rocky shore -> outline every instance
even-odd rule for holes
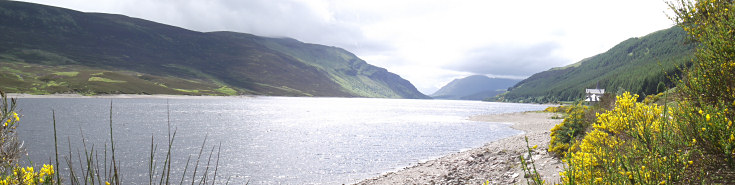
[[[558,182],[560,173],[563,169],[561,161],[551,156],[547,151],[550,138],[550,130],[563,119],[551,119],[556,113],[525,112],[508,114],[475,116],[469,119],[476,121],[509,123],[512,128],[524,131],[524,134],[519,135],[489,143],[482,147],[446,156],[397,171],[384,174],[377,177],[365,180],[356,184],[481,184],[488,181],[492,184],[526,184],[519,157],[527,152],[525,139],[527,135],[530,146],[539,145],[532,155],[536,163],[536,167],[546,182]]]

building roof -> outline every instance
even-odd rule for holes
[[[586,93],[591,94],[603,94],[605,93],[605,89],[586,89]]]

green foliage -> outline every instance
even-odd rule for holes
[[[226,86],[223,86],[217,89],[214,90],[216,91],[227,95],[234,96],[232,95],[237,95],[237,91],[231,88]]]
[[[221,91],[221,86],[216,85],[219,84],[208,79],[204,80],[200,79],[184,79],[175,77],[144,74],[128,71],[118,71],[104,70],[96,68],[74,65],[67,66],[61,65],[54,66],[22,62],[6,62],[0,60],[0,88],[7,89],[11,92],[37,94],[66,93],[77,93],[86,95],[101,94],[176,94],[199,95],[232,95]],[[185,92],[176,90],[177,89],[187,89],[190,91]],[[230,89],[237,91],[234,87]]]
[[[592,131],[588,132],[578,144],[579,149],[566,155],[565,162],[568,166],[562,174],[562,184],[735,184],[735,129],[732,125],[735,105],[735,93],[732,89],[735,85],[735,47],[732,32],[735,28],[735,4],[731,1],[707,0],[692,2],[684,0],[668,4],[676,15],[675,20],[698,45],[692,67],[683,69],[684,74],[678,82],[676,90],[649,96],[642,102],[637,102],[639,96],[626,93],[617,98],[614,108],[598,115]],[[678,98],[672,108],[668,99],[673,97]]]
[[[70,77],[72,77],[76,76],[80,73],[76,71],[72,71],[74,72],[56,72],[52,74],[63,76]]]
[[[127,81],[117,80],[108,79],[106,78],[93,76],[88,79],[88,81],[93,82],[100,82],[117,83],[124,83]]]
[[[679,68],[685,68],[692,55],[694,44],[686,44],[686,33],[679,27],[675,27],[655,32],[640,38],[632,38],[622,42],[604,53],[585,59],[575,64],[566,67],[554,69],[535,74],[517,84],[506,94],[502,95],[501,100],[517,102],[542,102],[573,101],[584,97],[584,89],[598,87],[603,88],[610,92],[620,89],[638,94],[656,94],[665,90],[659,86],[662,82],[664,87],[674,86],[669,77],[680,73]]]
[[[589,127],[595,120],[595,115],[590,107],[579,104],[575,105],[563,106],[552,108],[547,108],[546,112],[562,112],[567,115],[564,119],[563,122],[555,126],[551,131],[551,139],[549,145],[549,151],[559,157],[565,155],[573,145],[578,138],[584,135]]]
[[[617,98],[614,108],[597,116],[597,122],[593,125],[594,129],[589,132],[577,143],[578,149],[566,155],[564,162],[568,165],[562,173],[562,184],[688,184],[697,183],[696,177],[700,175],[694,168],[702,165],[690,160],[697,152],[689,149],[693,144],[684,140],[675,123],[669,120],[669,112],[666,107],[636,102],[638,96],[625,93]]]
[[[525,138],[527,153],[528,158],[524,158],[523,155],[520,156],[521,164],[522,169],[525,175],[527,184],[531,184],[540,185],[544,184],[544,180],[542,179],[540,174],[539,174],[535,164],[537,162],[533,159],[532,155],[532,151],[536,149],[539,146],[535,145],[531,147],[528,142],[528,137],[525,137]],[[529,164],[531,164],[530,168]]]
[[[695,56],[694,64],[686,73],[679,82],[677,86],[682,97],[674,117],[684,136],[688,140],[696,141],[696,148],[702,150],[699,169],[711,175],[701,177],[708,182],[730,184],[735,183],[735,135],[735,129],[732,125],[732,121],[735,117],[735,66],[735,40],[732,36],[735,29],[735,5],[732,1],[704,0],[692,3],[688,1],[679,1],[675,4],[669,3],[676,15],[675,21],[680,24],[693,40],[699,43]]]

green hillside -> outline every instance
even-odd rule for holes
[[[292,39],[270,38],[241,33],[223,32],[203,33],[121,15],[82,12],[22,2],[0,1],[0,38],[0,88],[10,92],[39,94],[54,93],[106,94],[111,93],[146,94],[232,95],[241,94],[291,96],[318,96],[408,98],[427,98],[406,80],[382,68],[373,66],[340,48],[304,43]]]
[[[679,68],[683,67],[692,59],[695,44],[688,44],[686,34],[680,27],[673,27],[668,29],[661,30],[639,38],[631,38],[622,42],[605,52],[583,60],[577,63],[567,66],[553,69],[535,74],[513,86],[508,93],[502,95],[498,98],[503,101],[522,102],[539,102],[572,101],[584,97],[584,89],[597,87],[604,88],[608,92],[622,92],[623,90],[642,95],[658,93],[664,91],[664,87],[673,87],[669,76],[680,74]]]

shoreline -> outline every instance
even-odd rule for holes
[[[524,133],[488,143],[481,147],[459,152],[424,162],[392,172],[388,172],[372,178],[363,180],[355,184],[481,184],[488,181],[492,184],[508,184],[525,183],[524,174],[521,169],[519,156],[527,153],[525,138],[527,135],[529,146],[538,145],[538,148],[534,150],[533,157],[536,162],[536,168],[546,182],[555,182],[559,180],[559,174],[563,169],[562,162],[558,159],[552,157],[547,151],[550,138],[550,131],[556,124],[561,123],[562,119],[550,119],[557,113],[534,112],[522,112],[493,115],[481,115],[468,118],[473,121],[507,123],[512,128],[523,131]]]
[[[114,94],[94,95],[88,96],[77,94],[49,94],[39,95],[16,93],[6,93],[8,98],[92,98],[115,99],[130,99],[134,98],[141,99],[208,99],[231,98],[250,98],[258,96],[249,95],[227,96],[204,96],[182,95],[154,94],[153,95],[133,94]]]

